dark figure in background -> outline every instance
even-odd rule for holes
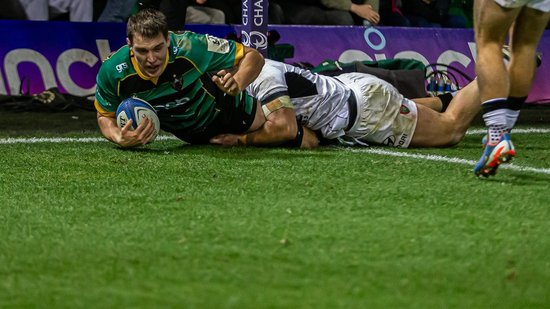
[[[188,6],[192,6],[197,4],[196,0],[138,0],[140,8],[151,8],[158,9],[166,15],[169,29],[173,31],[183,30],[185,26],[186,12]],[[241,24],[242,20],[242,0],[208,0],[203,6],[220,10],[225,14],[225,22],[228,24]],[[269,12],[269,18],[268,23],[273,24],[282,24],[284,19],[282,10],[279,5],[270,1],[268,12]]]
[[[451,3],[451,0],[409,0],[405,1],[401,1],[403,5],[402,12],[407,19],[411,22],[411,26],[416,27],[438,27],[461,28],[466,27],[466,21],[458,16],[449,15],[449,11]]]
[[[375,25],[379,23],[380,17],[377,11],[378,7],[378,0],[276,0],[285,13],[285,24],[320,25],[363,25],[363,20],[367,20],[371,24]]]
[[[9,19],[24,20],[28,19],[24,9],[22,5],[19,1],[20,0],[5,0],[7,1],[3,1],[2,10],[0,10],[0,19]]]
[[[166,17],[168,25],[168,29],[172,31],[180,31],[184,29],[185,25],[187,7],[195,4],[195,0],[138,0],[139,10],[148,8],[157,9],[163,13]]]
[[[402,6],[402,0],[380,0],[379,3],[380,25],[383,26],[388,26],[407,27],[412,26],[410,22],[403,14],[401,10]]]
[[[227,24],[241,24],[242,20],[242,0],[208,0],[208,6],[222,11],[225,15],[225,20]],[[284,14],[282,8],[274,1],[269,1],[268,14],[269,14],[268,21],[269,24],[282,24],[284,20]]]

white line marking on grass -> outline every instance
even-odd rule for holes
[[[438,155],[431,155],[417,154],[405,152],[392,151],[376,148],[344,148],[351,152],[376,154],[389,156],[400,157],[432,161],[444,162],[460,164],[469,165],[473,168],[477,161],[463,159],[451,157],[447,157]],[[521,166],[512,163],[508,164],[504,164],[499,167],[499,169],[507,169],[516,171],[527,172],[546,174],[550,175],[550,169],[546,168],[537,168],[525,166]]]
[[[63,138],[59,137],[45,138],[38,138],[33,137],[29,138],[4,138],[0,139],[0,144],[13,144],[26,143],[30,144],[37,143],[86,143],[107,142],[106,138],[89,138],[85,137],[79,138]],[[177,138],[173,136],[167,136],[163,135],[157,137],[156,140],[177,140]]]
[[[518,129],[513,129],[511,135],[517,134],[521,134],[540,133],[550,133],[550,129],[536,128],[528,128],[524,129],[516,128]],[[481,134],[486,134],[487,130],[488,129],[471,129],[473,130],[468,130],[466,134],[470,135]]]
[[[391,151],[378,148],[343,148],[352,152],[363,153],[367,153],[424,160],[444,162],[474,166],[477,162],[476,161],[437,155],[431,155],[417,154],[406,152]],[[81,137],[83,138],[62,138],[58,137],[46,138],[32,138],[0,138],[0,144],[36,143],[86,143],[107,142],[107,140],[99,137],[93,138]],[[531,172],[545,174],[550,174],[550,169],[546,168],[537,168],[525,166],[520,166],[512,163],[510,164],[505,164],[498,168],[526,172]],[[514,129],[513,134],[545,133],[549,133],[550,129],[526,128],[528,129]],[[162,135],[157,137],[157,140],[178,140],[176,137],[168,135]],[[479,129],[481,130],[469,130],[466,134],[483,134],[487,131]]]
[[[108,140],[100,137],[92,138],[85,137],[79,138],[72,138],[54,137],[46,138],[48,137],[41,138],[32,137],[28,138],[0,138],[0,144],[7,144],[30,143],[28,144],[37,143],[87,143],[104,142]],[[519,128],[512,131],[513,134],[519,134],[542,133],[550,133],[550,129],[536,128],[531,128],[521,129]],[[485,134],[487,130],[483,129],[476,129],[472,130],[468,130],[466,134],[472,135],[479,134]],[[173,136],[169,135],[162,135],[157,137],[157,140],[177,140],[177,138]]]

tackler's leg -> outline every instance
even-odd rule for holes
[[[479,91],[477,81],[475,80],[456,93],[446,111],[443,113],[438,112],[422,104],[417,104],[418,112],[418,118],[417,123],[410,147],[446,147],[454,145],[462,140],[471,122],[480,110],[479,99]]]

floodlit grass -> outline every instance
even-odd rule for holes
[[[123,151],[106,142],[36,143],[0,144],[0,307],[127,308],[177,307],[182,308],[339,308],[394,307],[523,308],[550,307],[550,173],[550,140],[547,133],[513,135],[518,152],[514,165],[538,169],[533,172],[504,168],[492,179],[478,179],[471,174],[472,165],[329,148],[307,151],[282,149],[191,147],[174,140],[158,141],[143,149]],[[448,149],[385,150],[410,154],[435,155],[475,161],[481,153],[480,135],[469,135],[461,145]]]

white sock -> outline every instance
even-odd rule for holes
[[[508,127],[507,122],[507,109],[497,109],[486,113],[482,115],[488,129],[488,144],[494,144],[500,140],[500,136],[505,132],[507,132]]]
[[[519,116],[520,112],[521,111],[517,110],[506,109],[506,124],[508,131],[511,131],[515,124]]]

